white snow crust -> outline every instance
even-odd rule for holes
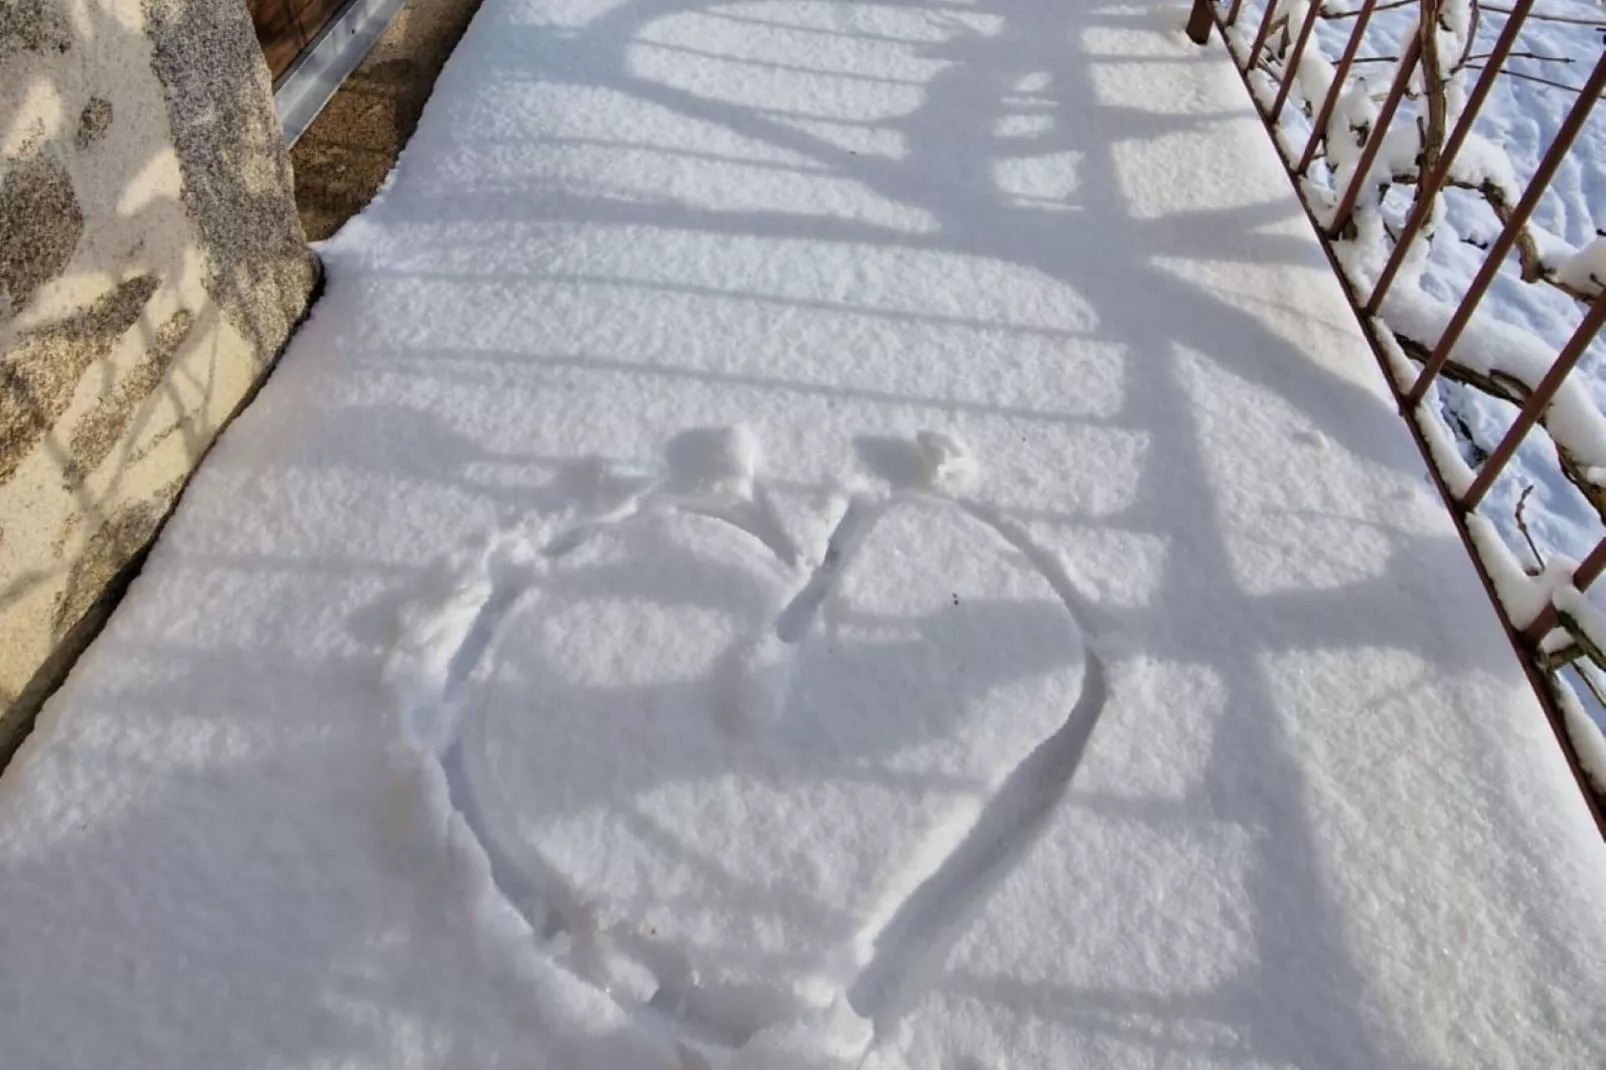
[[[271,380],[203,465],[133,588],[0,781],[0,1061],[7,1067],[531,1067],[558,1070],[1049,1070],[1053,1068],[1599,1068],[1606,1054],[1606,851],[1228,57],[1185,41],[1176,9],[1110,3],[605,0],[484,0],[382,197],[323,248],[329,288]]]

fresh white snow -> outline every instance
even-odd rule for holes
[[[1563,283],[1583,293],[1598,294],[1606,284],[1606,237],[1597,237],[1582,249],[1569,256],[1557,269],[1557,277]]]
[[[1606,736],[1588,715],[1574,691],[1569,687],[1559,690],[1560,704],[1565,726],[1578,753],[1580,762],[1586,774],[1598,790],[1606,791]]]
[[[330,287],[272,379],[207,460],[132,590],[0,781],[0,1028],[7,1068],[124,1066],[992,1070],[1065,1067],[1599,1067],[1606,1052],[1606,852],[1239,80],[1222,51],[1188,44],[1181,9],[1092,3],[607,0],[485,0],[382,198],[324,247]]]

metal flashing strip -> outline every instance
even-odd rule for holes
[[[324,29],[283,75],[275,88],[275,107],[284,130],[286,146],[294,145],[345,80],[367,55],[406,0],[352,0]]]

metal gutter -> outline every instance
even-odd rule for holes
[[[286,146],[292,146],[312,123],[342,83],[365,58],[406,0],[352,0],[343,10],[331,20],[275,84],[275,107],[284,131]]]

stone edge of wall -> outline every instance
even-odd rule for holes
[[[105,581],[98,595],[72,627],[56,641],[55,647],[14,699],[0,713],[0,774],[31,732],[40,709],[61,684],[81,654],[94,641],[142,568],[153,544],[180,503],[188,482],[187,474],[156,520],[155,527]],[[315,259],[316,276],[304,309],[267,367],[218,427],[212,441],[197,459],[189,475],[203,463],[208,452],[232,422],[251,404],[270,376],[278,360],[323,293],[326,279],[320,262]]]
[[[18,0],[0,9],[0,768],[27,736],[41,707],[104,624],[201,460],[224,427],[253,398],[317,296],[323,274],[296,221],[293,181],[268,77],[244,5],[190,0],[117,0],[71,8],[54,0]]]

